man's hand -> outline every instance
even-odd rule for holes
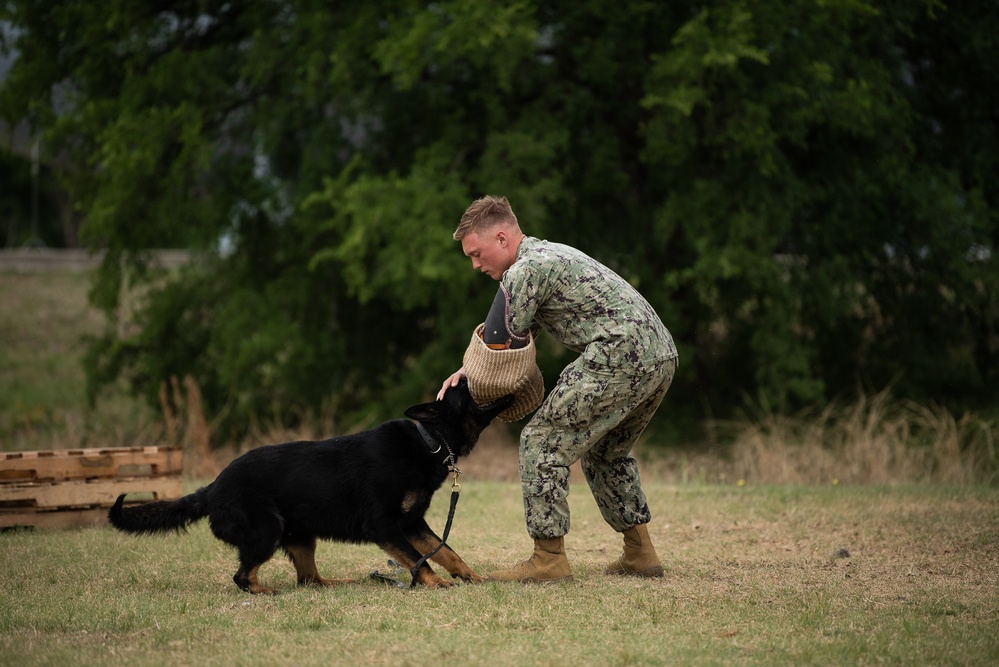
[[[442,400],[448,388],[456,387],[462,378],[466,377],[465,369],[462,367],[445,380],[436,398],[438,401]]]

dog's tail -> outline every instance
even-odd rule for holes
[[[209,511],[207,493],[208,487],[204,487],[194,493],[175,500],[158,501],[139,505],[125,509],[122,505],[127,494],[120,494],[108,512],[108,520],[114,527],[123,532],[134,534],[149,534],[173,531],[182,532],[191,524],[207,516]]]

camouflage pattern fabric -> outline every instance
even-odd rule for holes
[[[571,527],[568,499],[569,466],[579,459],[587,482],[605,521],[617,532],[651,521],[651,514],[641,484],[636,460],[630,452],[666,395],[676,370],[676,359],[669,359],[649,367],[640,375],[631,375],[609,369],[594,370],[579,357],[562,372],[554,389],[521,433],[520,471],[527,528],[532,538],[545,539],[566,535]]]
[[[515,262],[502,277],[501,286],[508,296],[507,327],[512,337],[523,339],[530,328],[542,328],[568,348],[581,354],[585,360],[599,366],[640,368],[645,365],[677,357],[677,350],[670,334],[651,305],[630,283],[613,271],[575,248],[526,236],[520,244]]]
[[[520,468],[528,533],[537,540],[563,536],[569,532],[568,486],[569,466],[579,459],[587,481],[606,522],[619,532],[652,519],[641,485],[636,462],[630,451],[665,397],[677,367],[677,351],[671,336],[650,304],[628,282],[607,267],[569,246],[526,237],[521,241],[516,261],[504,275],[500,284],[508,298],[507,327],[513,337],[526,337],[528,330],[543,329],[580,356],[561,373],[554,388],[521,433]]]

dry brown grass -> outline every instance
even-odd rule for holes
[[[870,396],[863,396],[854,404],[843,406],[831,405],[817,414],[807,413],[796,416],[767,414],[756,420],[734,424],[737,434],[731,449],[732,474],[736,479],[771,484],[803,484],[828,483],[873,484],[923,482],[951,484],[993,483],[996,475],[996,447],[999,431],[996,425],[971,415],[956,418],[945,408],[897,401],[886,391]]]
[[[783,415],[763,411],[739,420],[714,424],[715,431],[723,435],[728,445],[691,449],[658,448],[642,442],[636,451],[647,477],[673,484],[701,483],[768,484],[892,484],[915,483],[952,484],[995,484],[999,478],[999,424],[968,413],[958,418],[941,406],[928,406],[893,399],[887,390],[849,404],[831,404],[820,410],[806,411],[797,415]]]
[[[944,408],[893,400],[886,391],[845,406],[830,405],[818,413],[808,412],[793,416],[771,414],[715,425],[731,439],[728,446],[676,449],[643,438],[635,450],[644,480],[672,484],[717,484],[810,485],[927,483],[953,485],[993,484],[997,481],[999,425],[971,415],[956,418]],[[516,434],[508,425],[497,422],[485,431],[472,454],[460,466],[471,479],[519,481]],[[307,422],[294,431],[280,428],[258,429],[245,441],[226,449],[230,454],[272,442],[326,437],[332,431],[333,419]],[[583,479],[578,463],[571,467],[571,479],[580,483]]]

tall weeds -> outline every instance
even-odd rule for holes
[[[855,484],[884,484],[908,482],[925,482],[954,484],[995,483],[999,472],[996,449],[999,425],[971,415],[955,418],[946,408],[894,401],[886,390],[871,396],[863,396],[853,405],[831,405],[820,411],[787,416],[761,410],[756,417],[725,425],[736,434],[730,451],[732,477],[749,482],[779,484],[846,483]]]

